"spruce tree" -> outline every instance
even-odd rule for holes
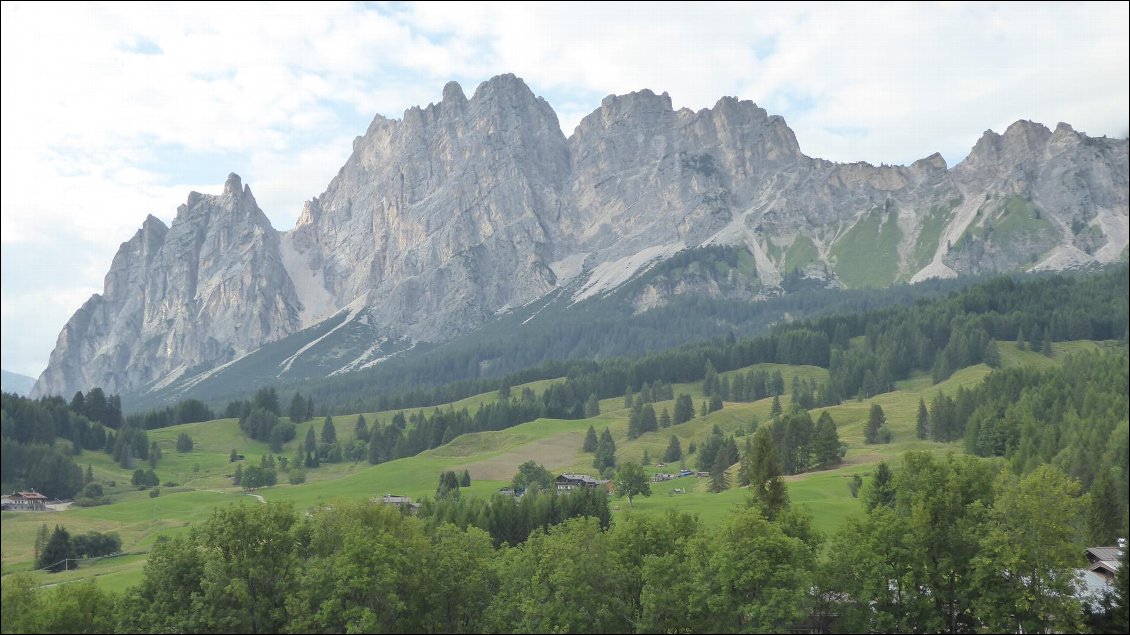
[[[881,442],[881,430],[886,422],[884,412],[879,404],[873,403],[870,410],[868,421],[865,428],[865,442],[869,444],[876,444]]]
[[[594,427],[590,425],[586,433],[582,449],[585,452],[594,452],[597,450],[598,440]]]
[[[672,422],[668,409],[664,407],[658,419],[658,424],[660,428],[667,428],[671,426]]]
[[[676,435],[671,435],[669,443],[663,457],[663,461],[668,462],[673,462],[682,459],[682,453],[680,441]]]
[[[369,441],[370,433],[367,423],[363,415],[358,415],[354,430],[354,440],[358,441],[367,442]]]
[[[333,445],[337,443],[336,430],[331,416],[327,416],[324,421],[321,433],[321,442],[325,445]]]
[[[916,419],[916,435],[918,439],[928,439],[930,432],[930,427],[929,414],[924,399],[920,398]]]

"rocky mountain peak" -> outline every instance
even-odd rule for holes
[[[726,282],[751,297],[780,292],[790,275],[815,276],[824,285],[876,286],[931,277],[1118,259],[1127,244],[1127,141],[1091,139],[1062,123],[1053,131],[1025,120],[980,137],[967,159],[951,169],[937,152],[906,166],[839,164],[805,156],[787,122],[747,100],[723,96],[710,109],[673,109],[671,96],[647,89],[605,97],[566,140],[553,109],[519,78],[507,73],[480,83],[469,100],[457,82],[446,83],[439,103],[407,109],[400,120],[376,116],[326,190],[306,203],[293,231],[278,235],[237,173],[229,175],[219,196],[191,192],[169,228],[151,215],[115,258],[102,295],[95,295],[67,322],[37,394],[68,394],[97,385],[114,392],[143,391],[173,383],[190,369],[210,369],[336,314],[365,325],[356,351],[344,346],[340,365],[326,372],[342,372],[379,362],[382,348],[373,341],[438,342],[475,329],[511,307],[524,306],[578,279],[574,300],[615,288],[658,260],[699,245],[744,245],[752,258],[747,280]],[[277,372],[284,376],[303,347]],[[659,296],[637,306],[659,306]]]

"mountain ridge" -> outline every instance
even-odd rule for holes
[[[349,322],[364,321],[350,358],[360,367],[414,342],[440,341],[469,332],[508,308],[522,306],[568,286],[578,301],[612,289],[683,248],[714,244],[745,246],[754,262],[732,286],[751,299],[780,292],[783,281],[794,274],[827,286],[860,287],[995,271],[1057,269],[1121,259],[1127,244],[1127,141],[1083,136],[1064,123],[1054,129],[1020,120],[1001,133],[985,132],[966,159],[950,168],[937,152],[906,166],[840,164],[804,155],[786,121],[748,101],[724,96],[709,110],[673,109],[669,96],[646,90],[605,98],[566,139],[551,107],[512,74],[482,82],[469,100],[456,82],[448,82],[438,103],[408,109],[399,121],[376,116],[327,190],[307,202],[294,228],[283,233],[272,228],[237,175],[231,174],[220,197],[192,193],[169,228],[152,216],[118,252],[102,293],[94,296],[69,321],[33,394],[65,394],[98,384],[114,392],[142,392],[229,362],[349,309]],[[643,311],[659,304],[680,286],[677,282],[633,299]]]

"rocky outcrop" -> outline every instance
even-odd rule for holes
[[[150,215],[133,238],[121,246],[104,281],[104,292],[91,297],[72,317],[61,332],[47,368],[36,384],[34,395],[63,394],[98,385],[113,393],[135,391],[171,381],[193,368],[219,365],[298,329],[299,302],[279,255],[279,236],[237,175],[231,174],[220,196],[191,193],[170,227]]]
[[[629,301],[640,311],[663,304],[665,297],[686,292],[752,298],[806,286],[873,286],[984,271],[1067,267],[1119,259],[1128,245],[1128,141],[1089,137],[1062,123],[1053,131],[1032,122],[1017,122],[1001,134],[986,132],[967,158],[951,170],[937,153],[906,166],[838,164],[803,155],[789,126],[751,102],[728,97],[701,111],[674,110],[669,97],[646,90],[604,99],[567,140],[551,107],[511,74],[483,82],[469,99],[458,84],[449,82],[439,103],[407,110],[399,121],[377,116],[353,146],[353,153],[323,193],[307,202],[294,230],[278,235],[234,174],[220,197],[192,193],[169,229],[152,216],[116,256],[102,294],[92,297],[65,327],[35,394],[67,394],[96,385],[117,392],[140,392],[219,366],[267,342],[320,323],[343,310],[330,329],[344,342],[327,355],[348,370],[388,353],[375,342],[440,341],[474,329],[499,313],[568,286],[575,302],[611,290],[687,246],[745,244],[751,258],[722,274],[691,266],[656,279]],[[288,353],[279,373],[289,372],[305,352]]]

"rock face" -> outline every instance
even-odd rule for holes
[[[293,231],[277,233],[233,174],[220,197],[192,194],[169,229],[152,216],[116,256],[102,293],[91,298],[66,325],[34,394],[67,394],[98,385],[115,392],[142,392],[190,377],[349,309],[331,330],[345,332],[347,321],[362,322],[369,341],[357,341],[344,371],[366,364],[382,342],[440,341],[474,329],[498,313],[566,287],[577,301],[614,288],[661,259],[698,245],[744,244],[750,255],[743,278],[722,280],[689,266],[684,277],[646,286],[632,302],[638,312],[659,305],[673,293],[704,293],[753,299],[798,285],[871,286],[988,271],[1069,267],[1119,259],[1127,248],[1128,141],[1086,137],[1062,123],[1053,131],[1032,122],[1018,121],[1002,134],[986,132],[967,158],[951,170],[937,153],[907,166],[837,164],[804,155],[786,122],[749,102],[727,97],[702,111],[673,110],[670,97],[647,90],[608,98],[565,139],[553,110],[518,78],[505,74],[482,83],[469,100],[454,81],[445,86],[441,103],[408,110],[400,121],[376,117],[326,191],[307,203]],[[278,372],[288,373],[301,349]]]
[[[257,205],[251,192],[234,173],[228,177],[222,196],[191,193],[170,227],[151,215],[131,240],[122,244],[105,279],[103,294],[92,296],[73,316],[61,332],[49,366],[36,383],[35,394],[66,394],[98,385],[110,392],[136,391],[178,378],[193,367],[218,365],[298,329],[300,304],[279,255],[279,236]]]

